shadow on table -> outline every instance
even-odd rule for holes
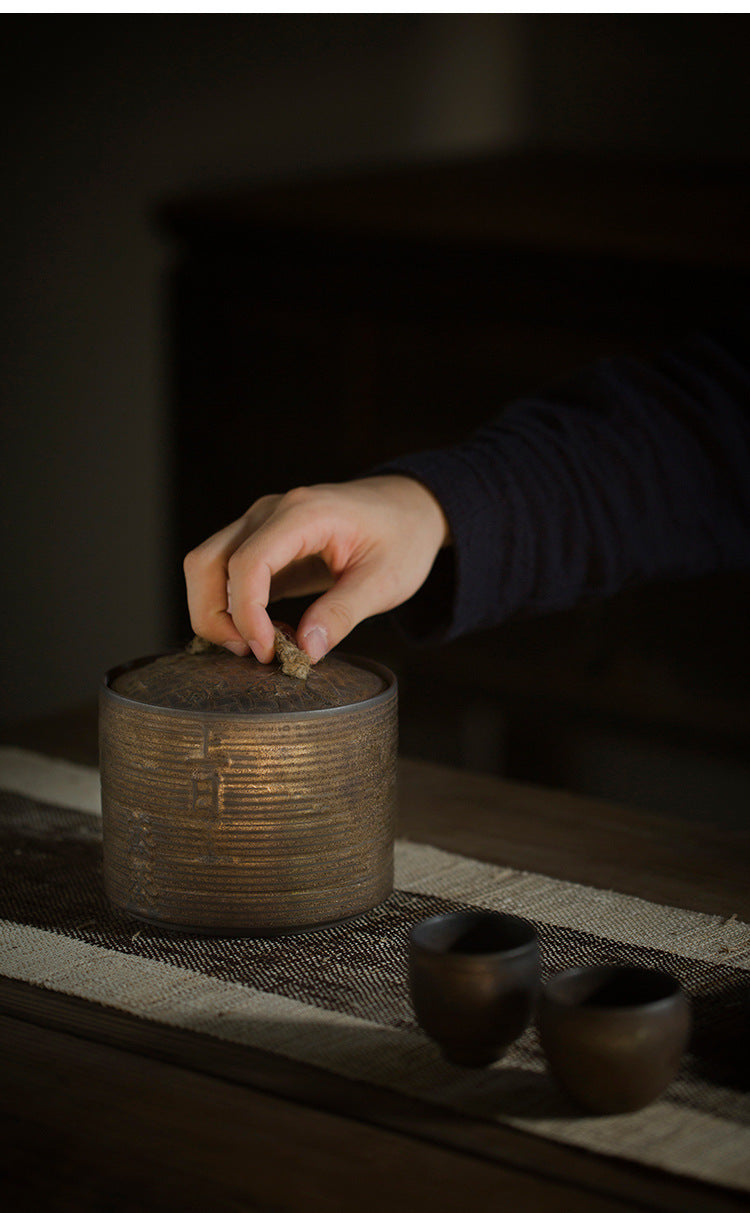
[[[413,1027],[384,1025],[364,1021],[357,1023],[310,1006],[308,1016],[301,1003],[295,1003],[289,1015],[276,1017],[263,1010],[250,1015],[246,1006],[221,1014],[212,1013],[183,1022],[182,1026],[288,1059],[300,1065],[300,1086],[316,1091],[328,1082],[341,1088],[341,1080],[369,1085],[374,1099],[378,1090],[398,1093],[421,1101],[420,1120],[439,1118],[441,1108],[484,1119],[505,1119],[517,1125],[532,1121],[579,1120],[596,1115],[575,1104],[556,1085],[544,1066],[533,1028],[510,1048],[506,1057],[491,1067],[471,1069],[446,1062],[433,1042]],[[717,1060],[698,1033],[696,1052],[687,1055],[679,1075],[663,1096],[669,1102],[707,1113],[738,1125],[750,1123],[747,1101],[742,1099],[744,1084],[737,1049],[733,1050],[734,1084],[727,1081],[732,1063],[717,1068]],[[360,1105],[368,1097],[359,1090]],[[290,1078],[290,1095],[295,1080]]]
[[[366,1022],[359,1024],[322,1019],[318,1008],[310,1007],[311,1017],[306,1019],[298,1003],[290,1017],[276,1018],[261,1014],[249,1017],[245,1007],[235,1015],[230,1011],[219,1015],[195,1016],[182,1022],[184,1027],[287,1058],[311,1070],[310,1075],[300,1071],[299,1088],[300,1097],[311,1081],[323,1087],[322,1070],[332,1085],[343,1079],[398,1093],[425,1102],[424,1117],[439,1116],[441,1107],[484,1118],[508,1117],[515,1119],[575,1119],[582,1114],[556,1087],[548,1075],[532,1062],[532,1051],[516,1044],[505,1059],[490,1067],[474,1069],[456,1066],[443,1059],[436,1045],[420,1033]]]
[[[750,979],[741,979],[728,991],[694,996],[692,1002],[695,1024],[690,1048],[692,1068],[696,1076],[708,1083],[744,1094],[750,1093]]]

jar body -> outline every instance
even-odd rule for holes
[[[127,699],[111,689],[117,670],[108,675],[100,695],[100,734],[105,888],[110,901],[122,911],[164,926],[221,934],[277,934],[319,926],[361,914],[385,899],[392,892],[397,760],[397,694],[394,676],[383,670],[388,689],[369,701],[319,711],[255,715],[207,713],[153,706]]]

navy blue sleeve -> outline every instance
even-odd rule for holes
[[[733,332],[696,336],[649,365],[626,359],[601,362],[541,396],[516,401],[459,446],[397,458],[376,470],[406,474],[425,484],[441,502],[450,524],[453,546],[441,553],[424,588],[396,614],[414,639],[443,640],[496,624],[513,615],[547,613],[616,592],[623,587],[664,578],[677,579],[750,565],[750,373],[748,327],[743,324]]]

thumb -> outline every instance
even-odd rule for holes
[[[308,653],[313,662],[317,662],[345,638],[354,627],[364,619],[385,609],[384,597],[381,591],[376,571],[371,567],[363,565],[343,573],[332,588],[318,598],[302,616],[297,631],[299,646]]]

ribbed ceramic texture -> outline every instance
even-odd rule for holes
[[[355,662],[382,676],[386,689],[371,699],[348,706],[296,713],[219,714],[158,707],[128,699],[111,689],[120,671],[108,674],[100,696],[100,733],[105,887],[113,905],[137,917],[184,929],[231,934],[275,934],[312,927],[358,915],[384,900],[392,892],[397,750],[397,694],[394,676],[372,662]]]

